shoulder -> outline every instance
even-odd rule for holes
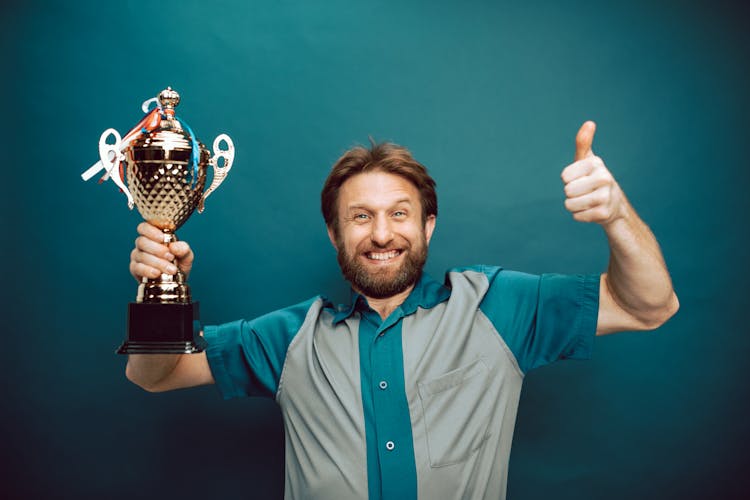
[[[502,317],[516,317],[520,314],[534,315],[540,307],[553,311],[572,307],[576,308],[584,304],[595,308],[598,297],[598,275],[534,274],[504,269],[499,266],[477,265],[453,268],[446,275],[446,284],[451,290],[452,296],[456,296],[479,300],[481,310],[496,320]]]
[[[264,327],[284,327],[284,330],[290,331],[300,327],[304,322],[312,316],[317,316],[325,309],[331,309],[332,307],[329,301],[324,296],[317,296],[290,306],[267,313],[254,319],[249,322],[250,327],[264,329]]]
[[[500,266],[482,265],[473,265],[452,268],[447,271],[445,279],[446,286],[454,290],[472,290],[483,295],[493,289],[497,289],[506,292],[529,290],[537,286],[541,277],[537,275],[506,269]]]
[[[222,324],[204,326],[204,336],[218,348],[226,343],[232,344],[254,342],[264,339],[272,340],[274,344],[281,342],[285,347],[302,327],[304,323],[312,318],[316,318],[328,303],[324,297],[317,296],[304,301],[267,313],[250,320],[241,319]]]

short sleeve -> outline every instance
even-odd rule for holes
[[[493,324],[515,357],[523,372],[563,359],[587,359],[591,357],[598,315],[600,275],[570,275],[552,274],[534,275],[486,267],[485,272],[489,280],[489,288],[479,307]]]
[[[287,348],[303,324],[312,305],[322,298],[315,298],[308,301],[270,313],[250,321],[240,320],[216,326],[204,326],[204,337],[208,344],[207,357],[211,371],[217,386],[224,399],[251,396],[275,397],[286,357]]]

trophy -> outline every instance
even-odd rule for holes
[[[99,183],[111,178],[127,198],[129,209],[135,206],[146,221],[162,230],[165,245],[177,240],[175,233],[196,209],[202,213],[206,199],[222,182],[231,168],[234,158],[234,144],[228,135],[222,134],[214,139],[212,156],[186,123],[175,115],[175,108],[180,102],[180,95],[169,87],[154,98],[143,102],[144,118],[123,137],[114,129],[108,129],[101,135],[99,143],[100,161],[83,173],[81,178],[88,180],[104,168],[105,172]],[[164,274],[154,279],[144,277],[139,285],[135,302],[129,304],[127,338],[117,350],[118,354],[198,353],[206,349],[206,343],[200,335],[199,302],[192,302],[190,288],[182,272],[178,271],[176,275]],[[213,166],[212,182],[205,192],[207,165]],[[151,103],[157,106],[149,110]]]

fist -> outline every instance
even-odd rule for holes
[[[576,149],[574,161],[563,170],[561,176],[564,186],[566,209],[571,212],[575,220],[583,222],[593,222],[603,225],[608,225],[624,215],[624,196],[620,188],[600,157],[593,154],[592,145],[596,127],[595,122],[587,121],[581,127],[576,136]]]
[[[129,269],[134,278],[140,282],[142,277],[155,278],[163,273],[176,275],[178,269],[184,273],[186,278],[192,266],[194,255],[189,245],[183,241],[172,242],[168,245],[164,244],[163,234],[161,230],[143,221],[137,228],[139,235],[135,242],[135,247],[131,252]]]

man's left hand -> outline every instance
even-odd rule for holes
[[[566,209],[571,212],[575,220],[583,222],[593,222],[606,226],[625,215],[626,205],[625,196],[614,178],[605,165],[602,159],[593,153],[592,148],[596,125],[593,121],[587,121],[581,127],[576,136],[576,144],[575,161],[562,171],[561,177],[565,185],[564,189],[566,197],[565,204]]]

